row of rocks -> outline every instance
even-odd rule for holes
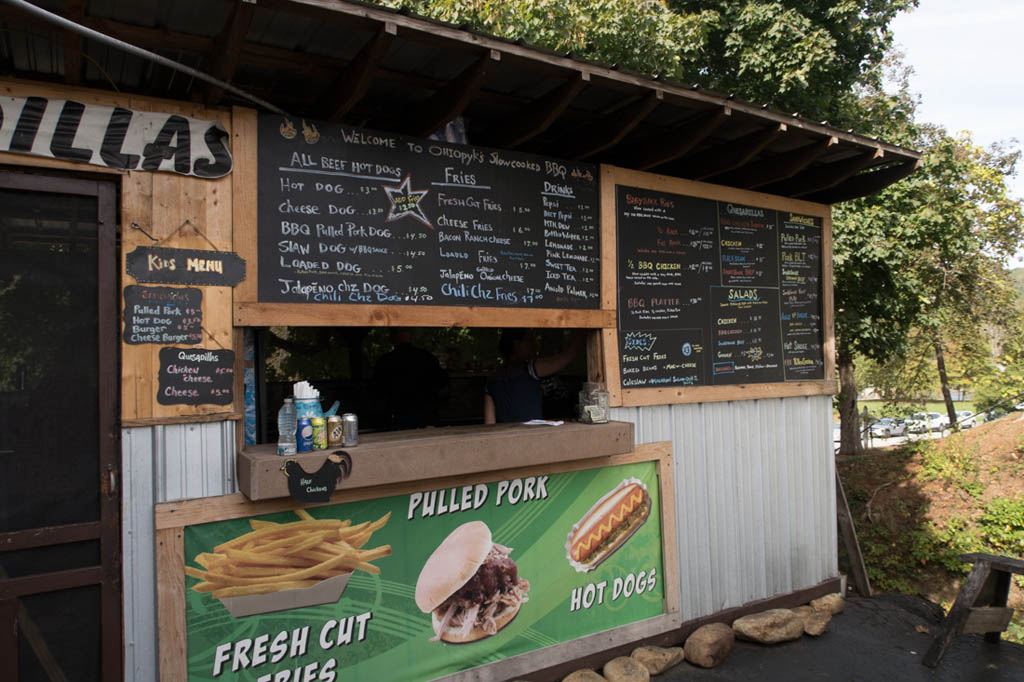
[[[561,682],[649,682],[650,678],[684,661],[700,667],[710,668],[722,664],[734,647],[735,638],[767,644],[772,644],[796,639],[804,635],[818,636],[825,632],[832,616],[843,611],[845,604],[842,594],[830,594],[794,609],[773,609],[739,618],[730,626],[724,623],[712,623],[696,629],[686,640],[683,647],[663,647],[644,646],[636,648],[630,656],[618,657],[607,662],[600,673],[590,669],[577,670],[564,678]]]

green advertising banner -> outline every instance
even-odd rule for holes
[[[428,680],[664,614],[658,462],[648,461],[606,468],[526,477],[273,514],[184,527],[188,680],[250,680],[256,682],[333,682],[341,679],[407,682]]]

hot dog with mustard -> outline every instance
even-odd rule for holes
[[[597,501],[593,507],[573,526],[566,541],[567,557],[576,570],[582,572],[593,570],[625,543],[648,518],[651,507],[650,497],[644,485],[639,480],[631,478],[625,480]]]

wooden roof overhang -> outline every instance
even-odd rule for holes
[[[147,0],[119,3],[108,0],[34,0],[37,5],[97,31],[185,64],[274,104],[293,115],[424,137],[461,115],[473,144],[618,166],[829,204],[869,195],[910,174],[921,162],[918,152],[692,86],[652,78],[377,6],[340,0]],[[14,6],[0,4],[0,74],[205,103],[208,107],[249,103],[224,89],[54,26]]]

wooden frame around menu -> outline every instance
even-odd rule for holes
[[[567,309],[511,308],[471,306],[415,306],[313,303],[268,303],[258,301],[257,206],[258,177],[257,128],[257,111],[236,106],[232,112],[234,168],[232,175],[234,239],[235,250],[247,262],[247,278],[234,288],[233,323],[235,327],[298,326],[444,326],[583,328],[613,328],[616,323],[614,288],[610,293],[602,287],[600,308],[587,310]],[[602,283],[609,265],[602,262]]]
[[[664,610],[662,615],[511,657],[440,678],[437,682],[473,682],[512,679],[574,659],[600,653],[610,648],[672,631],[681,625],[680,586],[672,447],[670,441],[637,445],[631,453],[590,459],[559,462],[538,466],[490,471],[481,473],[338,491],[325,504],[353,502],[411,493],[420,490],[449,488],[498,481],[509,478],[584,470],[650,461],[656,462],[659,482]],[[157,504],[154,515],[156,554],[160,682],[187,682],[187,637],[185,617],[185,578],[184,530],[186,526],[324,505],[304,505],[289,498],[252,502],[240,493],[231,495]]]
[[[836,390],[831,218],[830,206],[767,194],[608,166],[601,166],[601,190],[602,300],[610,294],[617,299],[617,255],[616,186],[622,185],[712,200],[733,202],[770,209],[811,215],[822,219],[822,266],[821,289],[823,329],[824,378],[820,380],[739,384],[724,386],[710,386],[622,389],[620,372],[617,322],[610,328],[602,329],[600,354],[602,362],[599,374],[608,387],[610,405],[618,406],[637,406],[834,394]]]

